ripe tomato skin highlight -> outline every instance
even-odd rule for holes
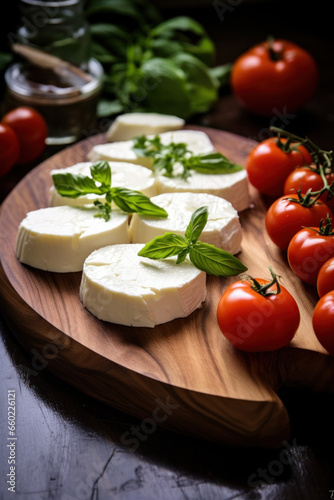
[[[322,297],[319,300],[315,307],[312,318],[312,321],[314,332],[320,343],[331,355],[334,355],[334,327],[333,329],[334,321],[334,291],[330,291]]]
[[[45,140],[46,140],[48,133],[46,122],[40,113],[30,107],[23,106],[12,109],[3,116],[2,121],[5,124],[11,127],[17,135],[20,145],[20,153],[17,162],[19,164],[23,164],[28,163],[38,158],[44,150],[46,146]]]
[[[302,194],[304,194],[310,189],[313,191],[317,191],[322,189],[324,185],[323,181],[320,175],[309,168],[305,166],[306,167],[298,167],[291,172],[286,179],[283,191],[285,195],[297,193],[300,188]],[[334,209],[334,197],[328,201],[327,198],[327,193],[325,193],[319,198],[333,211]],[[326,175],[328,184],[331,185],[334,181],[334,174],[331,174]]]
[[[269,117],[281,114],[293,113],[298,110],[311,99],[316,90],[319,78],[319,72],[317,64],[309,52],[288,40],[277,39],[271,44],[267,41],[256,45],[237,58],[232,68],[231,81],[231,86],[236,99],[248,110],[258,115]]]
[[[265,220],[265,224],[268,235],[273,242],[283,251],[287,250],[290,242],[292,238],[303,226],[308,227],[319,227],[320,221],[328,216],[334,218],[331,210],[323,202],[319,200],[311,207],[306,207],[289,199],[294,199],[298,200],[298,195],[292,194],[287,196],[283,196],[274,201],[267,211]]]
[[[334,289],[334,256],[325,262],[320,269],[318,274],[317,281],[317,290],[319,297],[323,296]]]
[[[287,252],[288,261],[291,269],[301,280],[311,285],[316,285],[319,272],[321,267],[329,258],[334,257],[334,235],[323,235],[318,233],[316,228],[306,228],[302,229],[293,236],[289,244]]]
[[[285,152],[278,144],[278,139],[275,137],[271,137],[258,144],[248,155],[245,166],[248,174],[249,180],[254,187],[263,194],[276,197],[283,195],[284,189],[284,184],[288,175],[297,167],[303,165],[312,163],[312,158],[309,152],[304,146],[300,145],[297,149],[290,152]],[[283,143],[287,142],[284,137],[279,140]]]
[[[300,322],[300,314],[298,306],[294,298],[284,287],[280,285],[281,292],[275,295],[263,296],[254,290],[248,281],[239,280],[229,286],[221,296],[217,309],[217,319],[220,330],[233,346],[245,352],[255,352],[276,350],[286,346],[293,338]],[[260,284],[267,284],[269,280],[257,279]],[[268,289],[277,291],[274,285]]]
[[[8,126],[0,122],[0,177],[4,176],[16,163],[19,157],[20,147],[18,138],[15,132]]]

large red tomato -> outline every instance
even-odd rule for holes
[[[332,355],[334,355],[334,327],[333,329],[334,321],[334,291],[330,291],[322,297],[319,300],[314,310],[312,319],[313,327],[316,336],[323,347]]]
[[[258,144],[249,154],[246,161],[246,168],[250,182],[259,192],[272,196],[282,196],[284,185],[287,177],[296,167],[312,163],[312,157],[308,150],[302,145],[297,146],[295,143],[291,143],[286,147],[286,138],[271,137]]]
[[[15,132],[8,126],[0,123],[0,178],[4,175],[14,166],[17,161],[19,154],[20,148],[19,141]]]
[[[292,195],[283,196],[274,201],[267,211],[265,222],[267,232],[272,241],[282,250],[287,250],[290,241],[295,234],[304,227],[319,227],[321,220],[328,216],[333,218],[333,214],[329,208],[320,200],[316,201],[312,206],[305,206],[301,203],[297,194],[290,194]]]
[[[329,258],[334,257],[334,233],[331,229],[331,221],[329,219],[326,225],[320,227],[306,227],[297,232],[292,238],[289,244],[287,252],[288,261],[291,269],[302,281],[312,285],[316,285],[319,272],[321,267]]]
[[[275,282],[263,279],[252,279],[246,280],[240,280],[227,287],[220,299],[217,310],[217,318],[220,329],[224,336],[230,341],[232,345],[243,351],[251,352],[275,350],[286,346],[292,339],[300,323],[300,315],[298,306],[294,298],[287,289]]]
[[[2,119],[2,122],[14,130],[19,140],[20,146],[20,153],[16,163],[20,164],[28,163],[38,158],[44,150],[46,146],[46,140],[48,133],[47,125],[42,115],[33,108],[23,106],[15,108],[7,113]]]
[[[231,80],[232,89],[236,97],[244,107],[256,114],[264,116],[274,116],[278,114],[294,113],[311,99],[317,87],[319,76],[319,72],[317,64],[309,52],[292,42],[287,40],[278,39],[257,44],[239,57],[235,62],[232,69]]]

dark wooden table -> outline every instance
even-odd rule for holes
[[[270,499],[315,500],[334,498],[334,462],[333,395],[313,393],[305,389],[284,388],[279,394],[290,412],[292,428],[290,441],[281,450],[233,449],[191,439],[159,429],[147,436],[140,433],[140,421],[119,412],[75,390],[52,375],[34,353],[23,350],[5,321],[6,311],[2,310],[0,320],[1,385],[0,390],[1,447],[0,452],[0,500],[13,498],[13,493],[8,491],[10,446],[8,446],[7,409],[8,391],[16,391],[16,438],[15,444],[16,476],[16,499],[21,500],[106,500],[225,500],[237,498],[248,500]],[[330,16],[324,6],[308,8],[301,2],[255,2],[225,0],[189,10],[185,8],[166,10],[166,16],[183,13],[197,18],[207,27],[217,46],[217,63],[231,62],[244,50],[254,43],[264,40],[269,33],[295,41],[311,51],[317,59],[321,72],[321,78],[317,94],[305,109],[283,126],[296,133],[308,135],[322,147],[331,149],[334,139],[334,85],[333,62],[334,44],[330,36]],[[240,134],[260,141],[268,135],[269,121],[252,116],[241,109],[227,88],[217,106],[203,117],[194,117],[193,122]],[[16,169],[0,180],[0,202],[18,181],[34,164]],[[125,443],[124,436],[129,431],[138,435],[138,447],[135,452]],[[221,20],[214,6],[229,6]],[[50,156],[54,151],[48,149],[42,158]]]

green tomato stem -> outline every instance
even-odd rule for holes
[[[269,267],[270,272],[272,277],[272,280],[266,284],[262,284],[262,286],[254,277],[253,279],[250,275],[248,278],[252,283],[251,288],[255,291],[261,295],[265,297],[272,295],[276,295],[282,292],[277,277],[276,273],[273,271],[271,267]],[[275,291],[269,291],[270,288],[276,284],[277,290]]]
[[[296,148],[300,145],[303,145],[310,153],[314,162],[318,168],[321,164],[324,169],[324,173],[333,172],[333,167],[332,163],[333,157],[333,151],[327,151],[322,149],[318,146],[310,139],[307,137],[303,138],[297,135],[275,126],[271,126],[270,130],[278,135],[278,146],[286,152],[289,152]],[[290,142],[292,141],[296,143],[292,148],[289,143],[290,150],[286,151],[286,142],[284,145],[280,140],[282,136],[287,138],[287,143],[290,138]]]
[[[270,58],[273,62],[276,62],[282,59],[282,52],[274,48],[274,46],[275,38],[272,36],[268,36],[267,39],[268,46],[268,50]]]

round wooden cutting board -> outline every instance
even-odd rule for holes
[[[84,140],[52,157],[33,170],[20,182],[3,203],[0,216],[1,249],[0,294],[3,310],[17,338],[31,354],[31,363],[25,370],[35,374],[47,369],[82,391],[142,420],[140,425],[149,433],[157,424],[178,432],[230,445],[245,446],[278,447],[289,435],[289,417],[286,409],[277,395],[278,388],[283,384],[305,386],[315,390],[331,391],[334,386],[334,359],[319,345],[312,328],[311,319],[317,296],[314,288],[304,285],[288,268],[285,255],[277,249],[267,237],[264,224],[266,203],[251,186],[252,206],[240,214],[243,236],[242,251],[238,256],[253,277],[270,277],[268,266],[272,266],[276,273],[284,277],[282,282],[297,300],[301,314],[300,327],[291,345],[278,351],[259,354],[247,354],[232,348],[220,332],[216,319],[216,310],[219,299],[226,286],[238,278],[225,278],[207,277],[207,298],[203,306],[185,319],[178,319],[152,329],[123,327],[98,320],[82,307],[79,297],[80,273],[57,274],[38,270],[21,264],[15,256],[15,244],[18,225],[29,211],[48,206],[48,196],[51,183],[50,170],[83,161],[94,144],[106,142],[102,134]],[[254,142],[232,134],[212,129],[188,126],[187,129],[205,130],[217,149],[234,161],[243,164]],[[124,445],[132,438],[124,435]]]

